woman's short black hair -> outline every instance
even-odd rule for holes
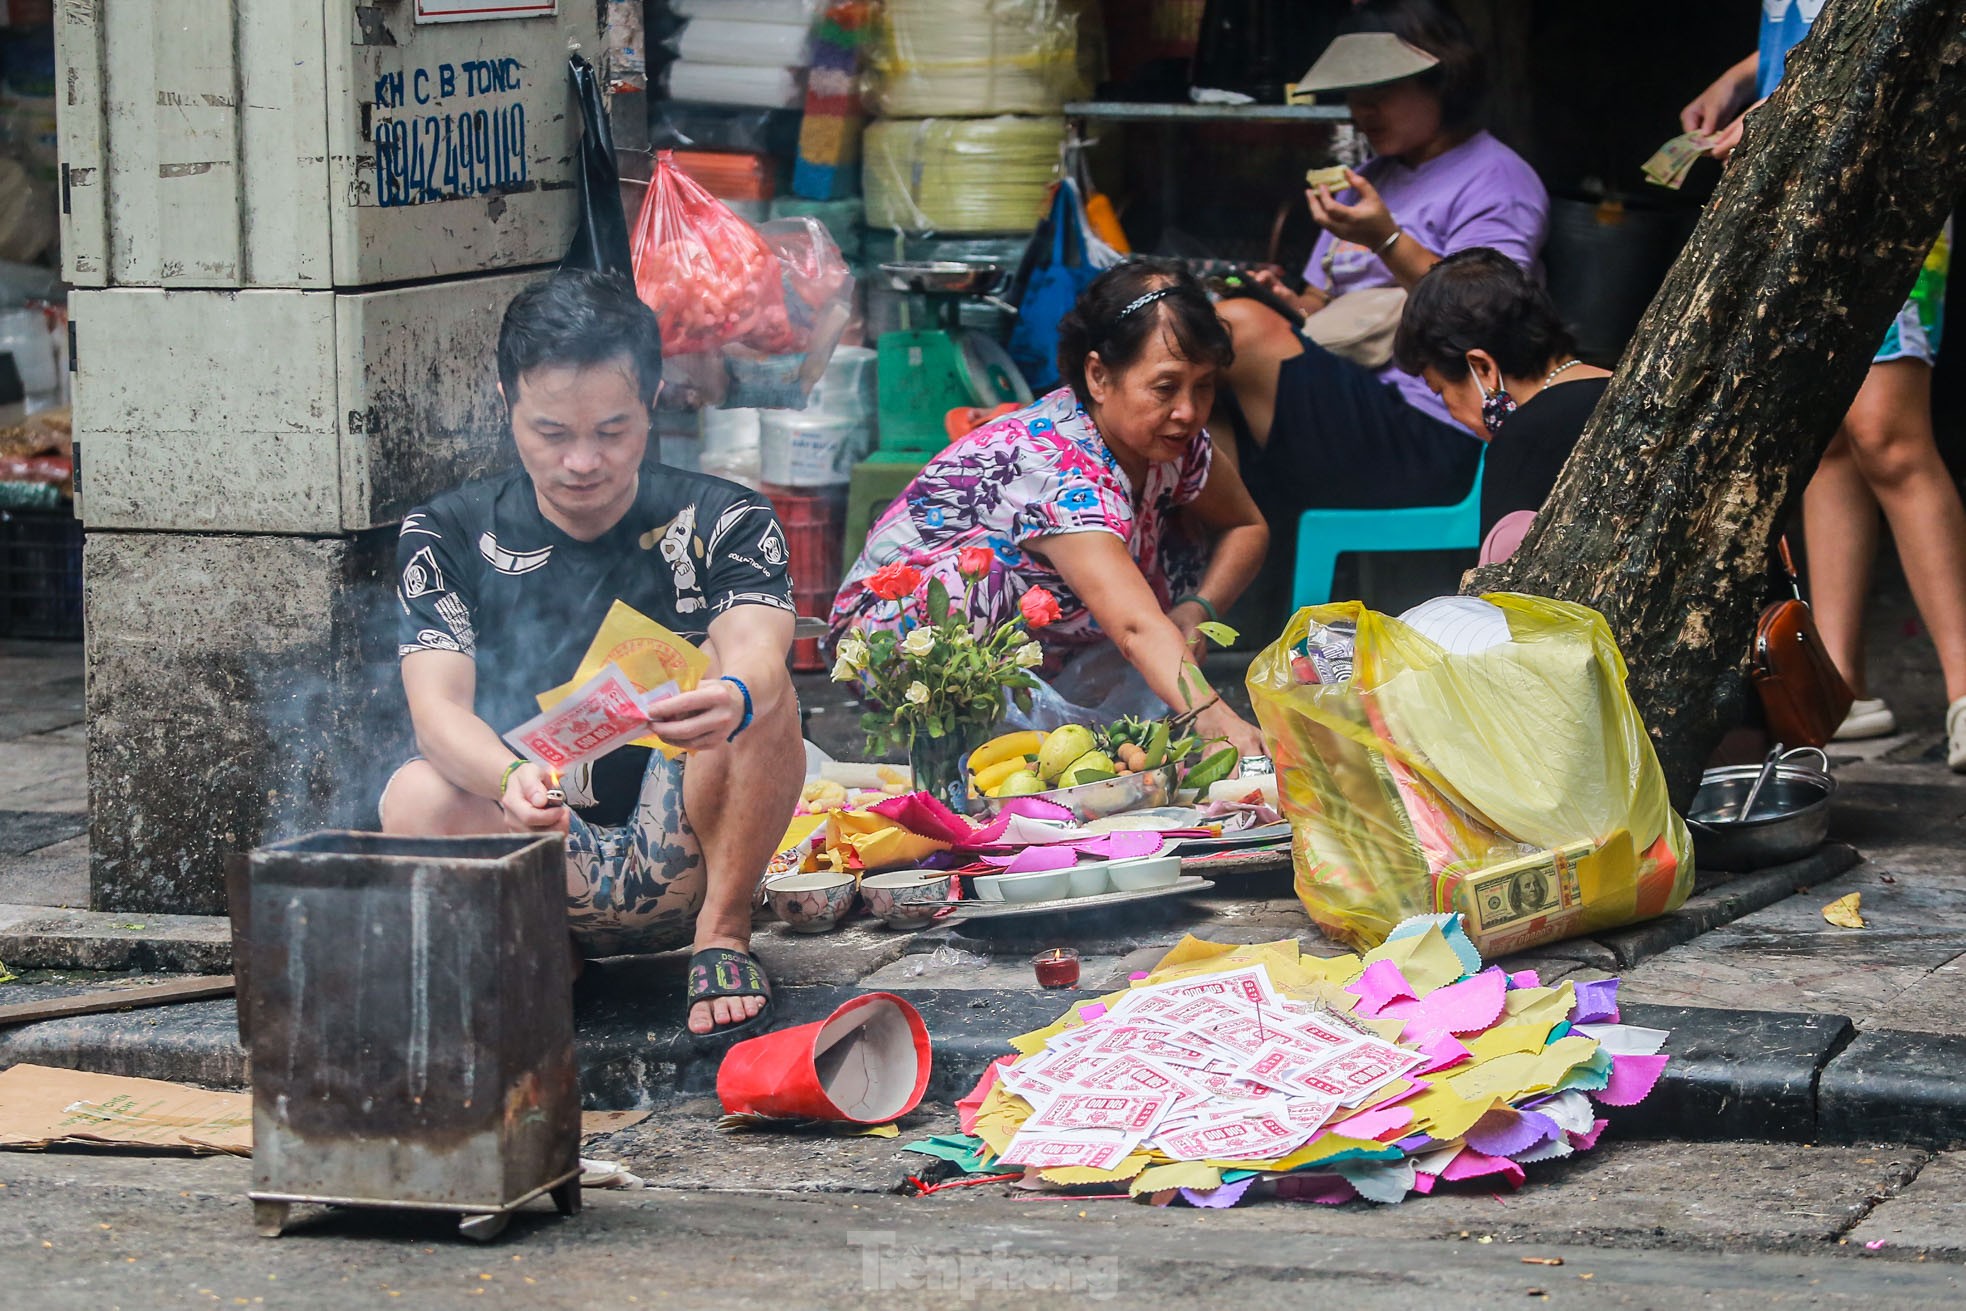
[[[1404,306],[1394,345],[1395,359],[1401,369],[1416,375],[1429,366],[1447,381],[1457,381],[1470,373],[1465,354],[1479,348],[1493,357],[1504,375],[1519,378],[1535,376],[1557,360],[1575,354],[1575,341],[1546,291],[1508,256],[1490,247],[1475,247],[1451,254],[1434,265],[1413,287]]]
[[[1466,126],[1479,118],[1486,87],[1485,61],[1478,45],[1462,20],[1439,0],[1364,0],[1341,22],[1341,33],[1387,32],[1439,59],[1438,65],[1414,79],[1439,95],[1444,126],[1454,129]]]
[[[1180,359],[1227,368],[1235,359],[1231,336],[1199,281],[1178,261],[1136,257],[1103,272],[1088,286],[1058,325],[1058,367],[1082,406],[1091,404],[1086,382],[1086,358],[1095,351],[1108,369],[1121,373],[1139,360],[1157,334],[1165,331]],[[1160,290],[1167,294],[1128,311],[1142,297]]]
[[[508,404],[516,400],[520,376],[543,366],[568,365],[587,367],[627,357],[637,374],[639,397],[652,406],[664,372],[658,316],[638,297],[632,282],[624,275],[585,270],[564,270],[526,287],[509,303],[502,320],[497,349],[498,373]]]

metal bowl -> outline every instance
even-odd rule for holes
[[[1702,866],[1731,871],[1747,871],[1796,860],[1816,850],[1827,838],[1831,800],[1837,788],[1834,777],[1808,765],[1781,763],[1757,797],[1753,817],[1743,821],[1735,818],[1762,768],[1756,764],[1707,770],[1688,810],[1688,824],[1694,835],[1696,861]]]
[[[997,264],[973,264],[951,261],[904,261],[881,263],[878,268],[889,277],[892,288],[897,291],[931,294],[982,295],[995,290],[1003,276],[1003,269]]]
[[[1036,798],[1066,807],[1077,820],[1084,822],[1135,810],[1165,805],[1173,797],[1176,770],[1173,765],[1161,769],[1120,775],[1111,779],[1030,794]],[[972,803],[980,803],[991,817],[997,816],[1014,797],[971,797]]]

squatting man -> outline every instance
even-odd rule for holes
[[[748,949],[754,891],[796,804],[804,760],[795,693],[786,669],[794,622],[784,532],[766,500],[741,486],[647,460],[652,409],[663,381],[658,319],[624,278],[566,271],[521,291],[505,311],[496,351],[499,385],[522,469],[442,494],[405,517],[399,538],[400,668],[419,753],[394,772],[379,802],[384,831],[408,835],[469,835],[506,830],[566,832],[568,913],[575,951],[587,956],[693,947],[688,986],[691,1032],[721,1035],[762,1026],[770,985]],[[555,804],[541,767],[516,757],[499,735],[536,714],[535,694],[568,681],[616,599],[698,644],[711,663],[700,685],[651,707],[652,728],[680,757],[628,746],[561,780],[567,804]]]

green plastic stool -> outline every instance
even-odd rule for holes
[[[1299,519],[1293,591],[1293,610],[1329,602],[1337,558],[1343,552],[1398,552],[1480,548],[1479,509],[1486,450],[1465,499],[1453,505],[1379,509],[1310,509]]]
[[[845,518],[842,561],[849,572],[861,553],[871,526],[925,466],[928,460],[907,458],[895,461],[877,457],[855,464],[851,473]]]

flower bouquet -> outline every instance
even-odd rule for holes
[[[965,756],[1004,718],[1006,696],[1028,713],[1044,651],[1030,634],[1059,617],[1057,598],[1042,588],[1030,588],[1019,600],[1019,617],[996,625],[980,624],[970,613],[969,597],[952,598],[941,579],[930,579],[924,589],[922,570],[898,562],[887,565],[868,579],[868,590],[900,607],[901,631],[853,629],[838,645],[832,680],[859,683],[867,710],[859,720],[871,754],[906,748],[917,786],[960,813],[966,806]],[[972,585],[989,574],[994,554],[986,547],[969,547],[958,553],[958,574]]]

